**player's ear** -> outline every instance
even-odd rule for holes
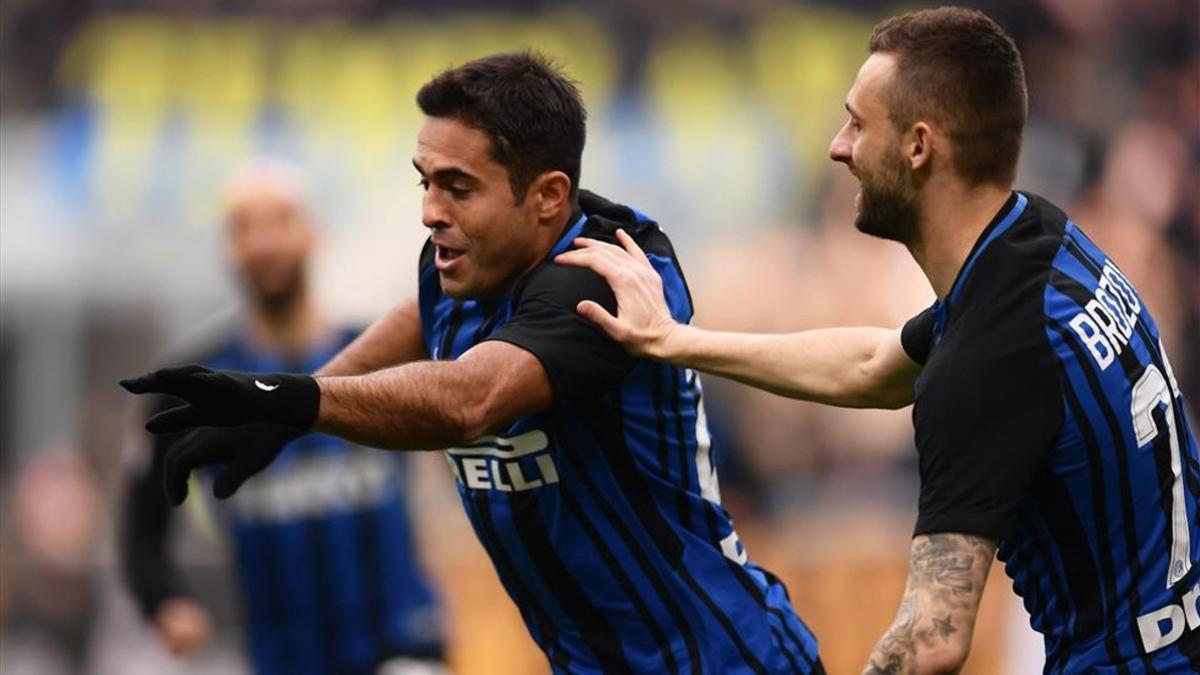
[[[929,124],[923,121],[919,121],[914,124],[910,130],[905,148],[907,160],[909,161],[911,169],[915,172],[931,166],[933,157],[933,130]]]
[[[562,209],[568,205],[572,185],[569,177],[563,171],[549,171],[538,176],[530,187],[530,197],[534,199],[539,218],[544,219],[553,218]]]

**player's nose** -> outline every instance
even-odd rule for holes
[[[422,221],[425,227],[432,229],[439,228],[443,228],[449,226],[449,218],[443,203],[432,194],[432,189],[424,194],[422,208]]]
[[[852,146],[849,136],[849,124],[847,121],[839,130],[832,140],[828,150],[830,159],[836,162],[850,163]]]

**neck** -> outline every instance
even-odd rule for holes
[[[991,184],[967,186],[955,180],[943,185],[926,184],[921,205],[921,216],[917,240],[908,246],[913,257],[923,271],[939,299],[945,299],[976,241],[1011,194],[1011,187]]]
[[[269,349],[281,351],[289,357],[299,358],[313,345],[324,336],[327,326],[325,319],[311,298],[307,286],[303,286],[295,295],[286,302],[273,307],[261,302],[255,306],[250,320],[251,338]]]
[[[577,206],[573,203],[558,212],[555,216],[539,223],[539,231],[543,233],[534,250],[535,254],[528,263],[512,280],[509,287],[537,266],[546,258],[569,227],[573,224],[578,211]]]

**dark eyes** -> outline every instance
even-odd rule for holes
[[[470,190],[466,188],[451,186],[444,189],[455,199],[462,199],[466,197],[470,194]],[[432,183],[427,179],[422,178],[417,184],[423,191],[428,191]]]

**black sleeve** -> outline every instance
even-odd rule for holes
[[[903,349],[914,362],[924,365],[932,348],[934,320],[932,307],[926,309],[906,322],[901,330],[901,341]]]
[[[1024,320],[992,320],[980,322],[968,339],[944,339],[935,356],[925,368],[918,385],[918,403],[914,413],[921,485],[916,533],[957,532],[1002,539],[1012,532],[1021,504],[1029,494],[1037,473],[1043,469],[1063,423],[1062,395],[1055,364],[1044,334],[1038,335]]]
[[[152,435],[149,461],[143,463],[131,478],[122,515],[122,564],[125,580],[138,606],[146,618],[152,618],[161,602],[170,598],[190,595],[181,582],[178,570],[167,550],[174,512],[167,500],[162,481],[162,466],[166,450],[179,434]],[[150,407],[148,417],[179,403],[175,398],[158,397]]]
[[[532,270],[514,295],[513,317],[486,339],[511,343],[532,353],[540,362],[548,375],[556,403],[586,400],[602,395],[617,384],[633,365],[634,360],[600,328],[579,315],[575,308],[581,300],[593,300],[610,312],[616,312],[616,300],[608,284],[591,270],[545,263]]]

